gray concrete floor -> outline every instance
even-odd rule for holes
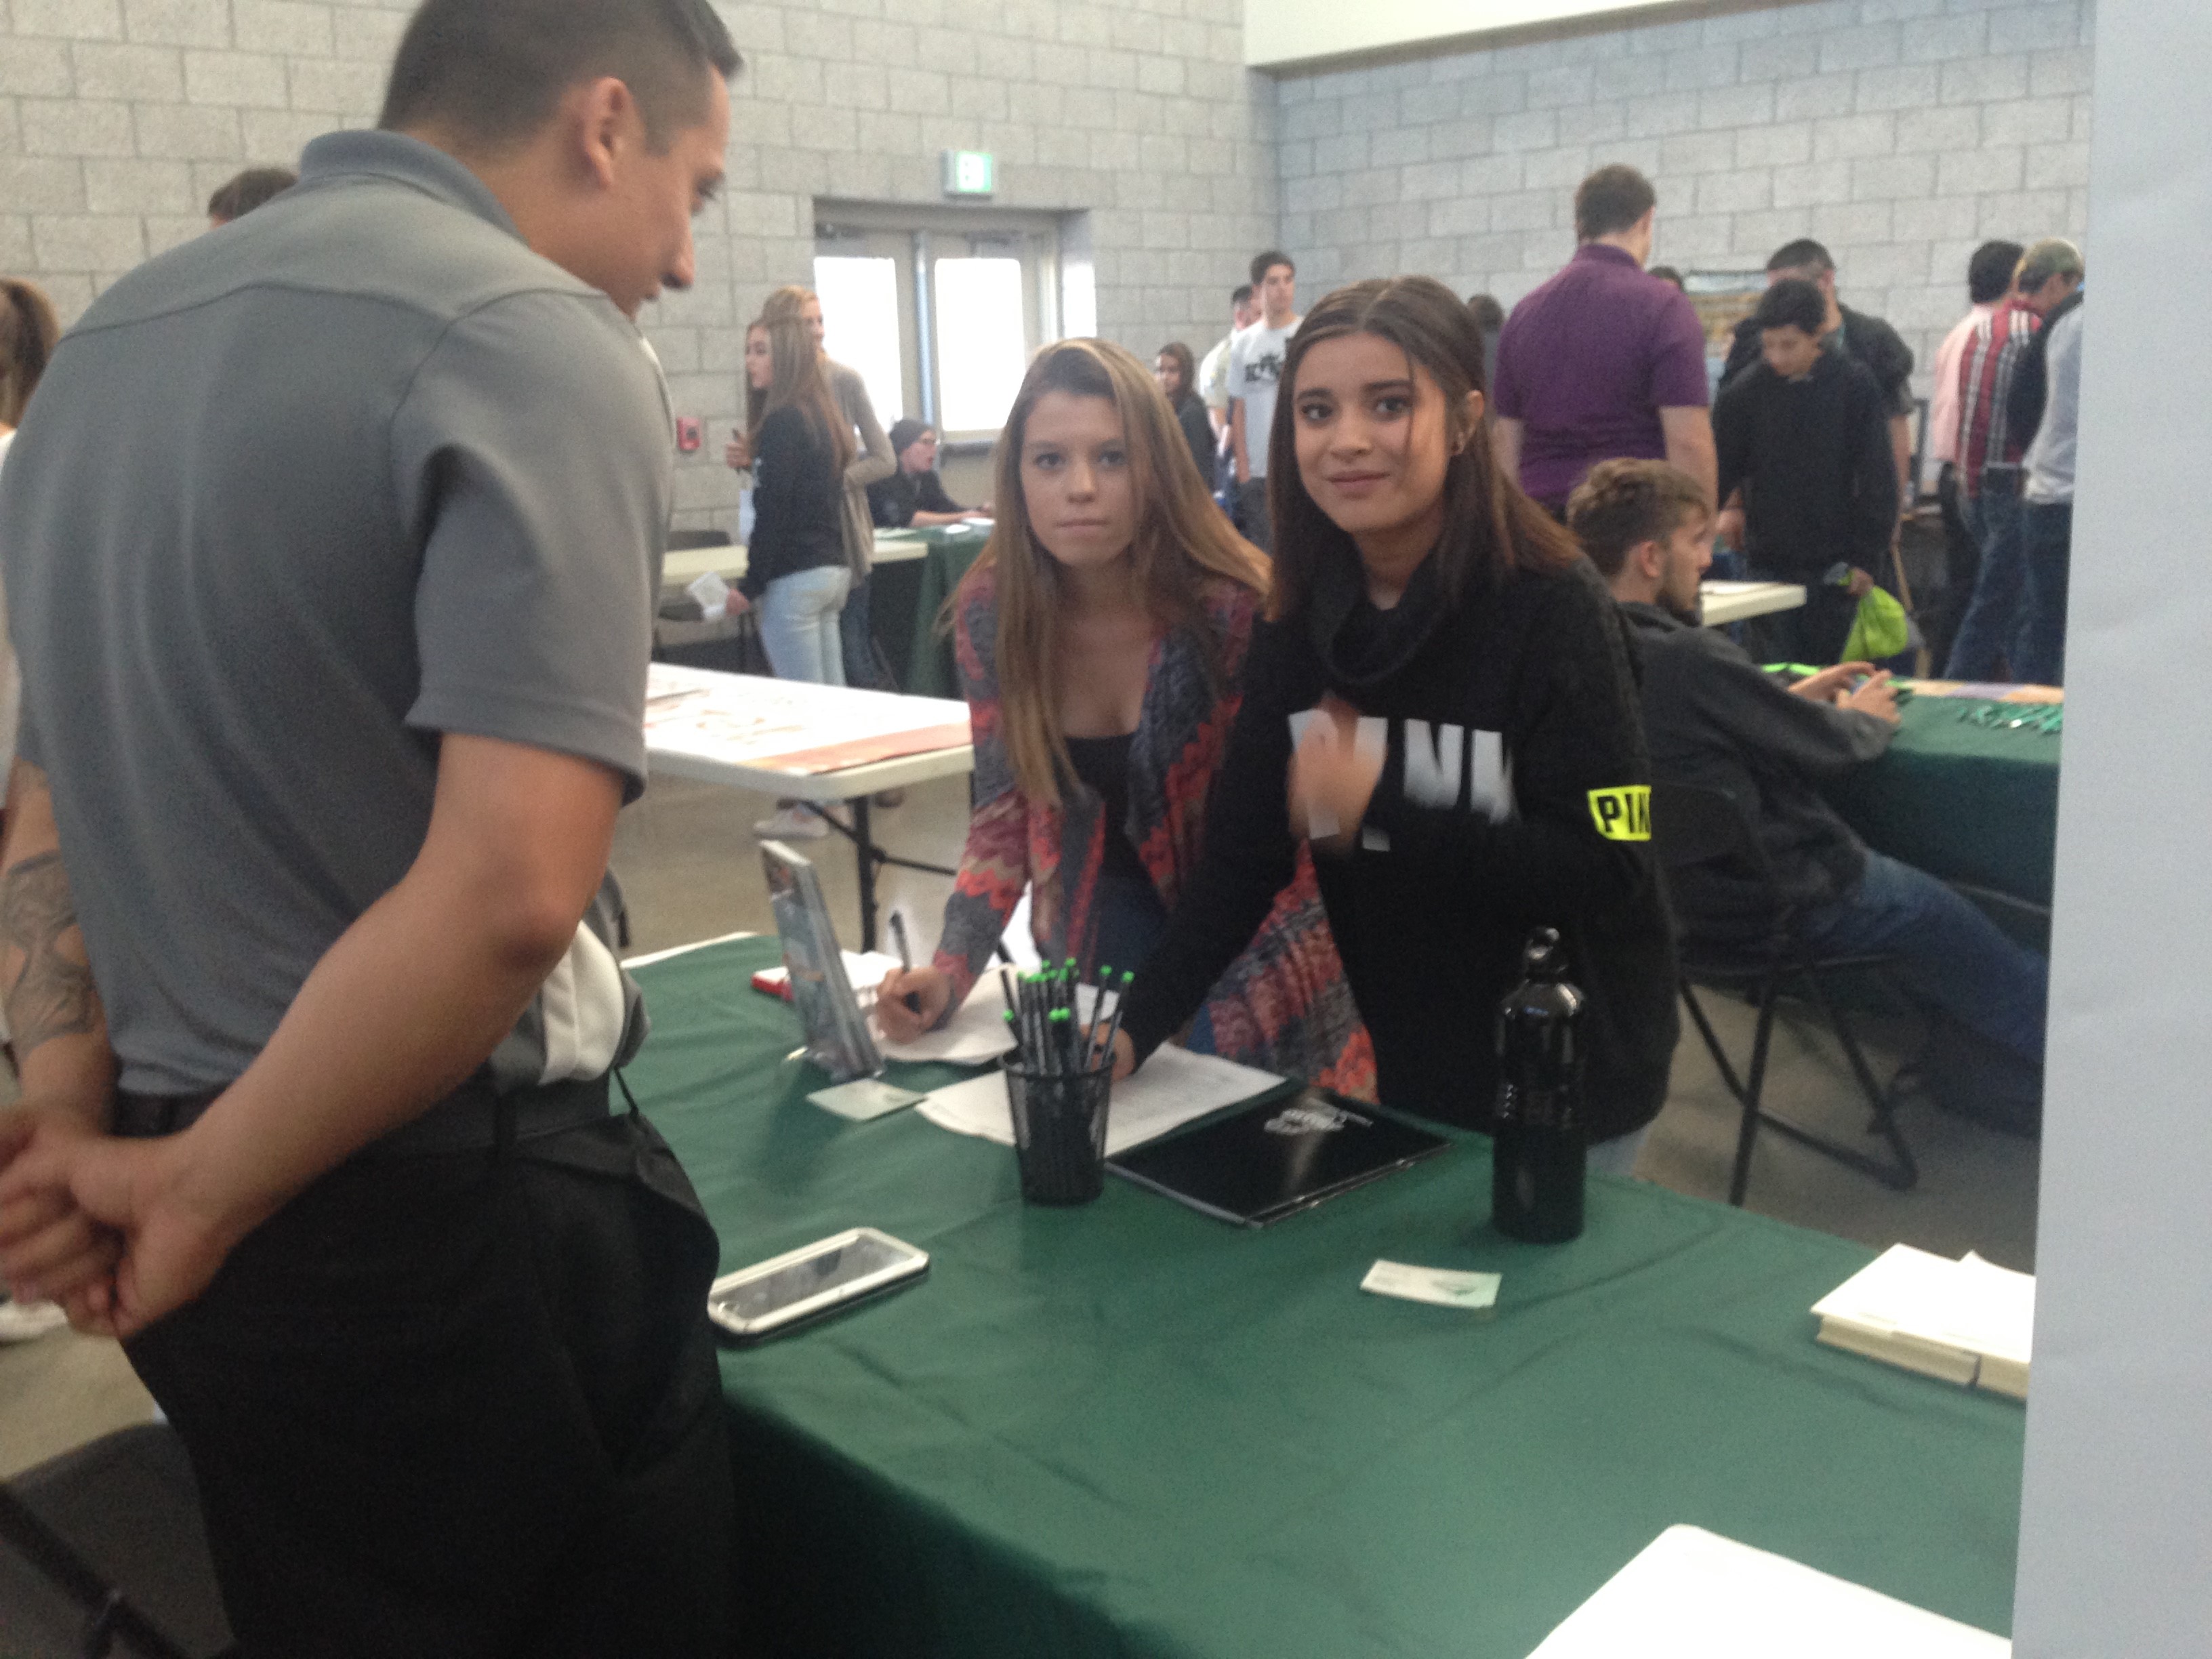
[[[1923,1170],[1919,1188],[1902,1195],[1772,1134],[1761,1135],[1753,1162],[1748,1208],[1880,1248],[1901,1240],[1954,1256],[1971,1248],[2006,1266],[2033,1270],[2038,1148],[1912,1103],[1901,1117]],[[634,951],[642,953],[738,931],[771,928],[751,823],[774,808],[763,797],[665,780],[623,816],[614,859],[630,901]],[[149,1414],[152,1407],[114,1345],[65,1333],[0,1350],[0,1476]],[[1679,1191],[1716,1199],[1724,1197],[1738,1115],[1700,1042],[1686,1020],[1669,1100],[1644,1151],[1639,1175]],[[1768,1091],[1771,1104],[1843,1139],[1863,1137],[1865,1111],[1831,1040],[1787,1026],[1778,1037]],[[902,808],[877,811],[878,838],[887,849],[943,865],[956,862],[966,823],[966,781],[951,780],[911,789]],[[881,898],[908,908],[919,951],[929,950],[950,883],[939,876],[889,871]],[[848,843],[835,837],[805,845],[818,864],[833,915],[848,945],[857,941],[854,860]],[[1878,1073],[1888,1075],[1912,1041],[1909,1021],[1870,1021],[1868,1047]],[[1719,1002],[1714,1017],[1734,1055],[1747,1054],[1751,1022],[1747,1010]]]

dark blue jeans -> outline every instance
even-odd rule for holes
[[[1898,957],[1900,980],[1912,994],[2036,1065],[2043,1060],[2047,966],[2041,957],[2014,942],[1969,901],[1925,872],[1869,851],[1864,877],[1850,896],[1802,914],[1797,931],[1818,951],[1837,953],[1881,951]]]
[[[2025,629],[2022,604],[2024,580],[2019,470],[1989,468],[1982,474],[1980,492],[1965,501],[1968,527],[1980,543],[1981,560],[1972,594],[1942,674],[1948,678],[1977,681],[1996,680],[2004,670],[2015,680],[2027,678],[2021,667]]]
[[[849,589],[839,621],[845,684],[860,689],[890,691],[896,690],[879,665],[872,630],[871,606],[872,573]]]
[[[2046,503],[2024,502],[2021,510],[2021,540],[2026,573],[2027,617],[2019,678],[2033,684],[2063,685],[2072,509],[2072,502]]]

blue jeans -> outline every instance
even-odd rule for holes
[[[1980,493],[1966,500],[1966,519],[1981,549],[1981,562],[1970,601],[1942,672],[1944,678],[1972,681],[1995,680],[2003,668],[2016,680],[2026,678],[2022,671],[2024,569],[2021,544],[2021,473],[2015,469],[1990,468],[1982,473]]]
[[[842,686],[845,683],[839,617],[849,587],[850,572],[842,563],[803,570],[768,582],[760,605],[758,619],[763,644],[776,678]]]
[[[2024,502],[2021,510],[2021,542],[2026,568],[2027,615],[2020,679],[2033,684],[2063,685],[2072,508],[2072,502],[2046,503]]]
[[[850,588],[842,614],[840,628],[842,650],[847,684],[863,689],[890,691],[896,690],[879,666],[872,634],[871,604],[872,575],[863,577]]]
[[[1937,878],[1887,856],[1870,851],[1859,887],[1845,898],[1804,912],[1798,919],[1798,933],[1815,951],[1829,953],[1887,951],[1898,958],[1899,977],[1915,998],[1941,1009],[1983,1036],[2037,1065],[2043,1060],[2047,965],[2040,956],[2015,943],[1971,902]]]

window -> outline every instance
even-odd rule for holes
[[[940,422],[951,433],[998,429],[1019,389],[1030,356],[1024,324],[1022,262],[1015,257],[973,256],[937,258],[932,286],[936,300]]]
[[[874,408],[887,428],[905,407],[905,377],[899,330],[900,298],[897,261],[891,257],[862,255],[817,255],[814,262],[814,287],[823,304],[825,351],[831,359],[860,371]]]
[[[814,284],[823,301],[827,352],[860,372],[885,428],[902,414],[927,420],[951,444],[994,440],[1035,349],[1059,335],[1061,304],[1059,221],[1051,216],[963,210],[817,203]]]

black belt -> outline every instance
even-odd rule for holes
[[[363,1149],[363,1156],[418,1156],[483,1151],[588,1124],[610,1115],[609,1081],[604,1077],[500,1091],[476,1078],[417,1117]],[[192,1094],[170,1095],[118,1091],[112,1133],[127,1138],[153,1138],[177,1133],[191,1126],[224,1091],[219,1088]]]

